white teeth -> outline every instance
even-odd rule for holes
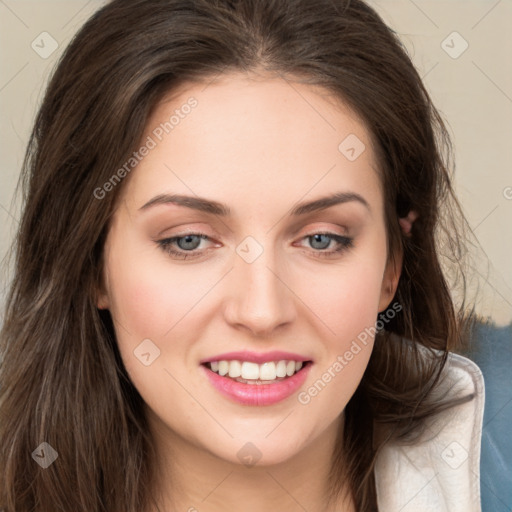
[[[241,378],[249,384],[255,384],[262,381],[273,381],[278,379],[292,376],[303,367],[303,362],[288,360],[283,360],[266,362],[262,364],[247,361],[231,360],[233,361],[222,360],[209,363],[212,371],[222,376],[228,376],[235,379]]]
[[[280,378],[286,376],[286,361],[282,360],[278,362],[278,363],[276,366],[276,376]]]
[[[218,362],[218,371],[219,375],[223,376],[227,374],[229,370],[229,365],[228,361],[223,360]]]
[[[244,379],[259,379],[259,366],[257,363],[249,362],[244,362],[242,363],[241,372],[241,377]],[[214,372],[213,368],[212,369]]]
[[[238,361],[231,361],[229,364],[229,374],[228,372],[229,377],[233,378],[240,377],[241,375],[241,363]]]
[[[263,363],[260,367],[260,380],[275,380],[276,378],[276,366],[274,362],[266,362],[268,363]]]

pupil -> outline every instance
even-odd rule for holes
[[[312,244],[314,248],[320,249],[324,249],[328,247],[330,241],[328,236],[323,234],[317,234],[312,236],[313,242]],[[324,244],[322,244],[321,239],[321,237],[324,237]],[[320,242],[321,247],[317,246],[317,242]]]
[[[192,249],[196,249],[199,244],[200,240],[198,239],[197,235],[187,235],[178,240],[178,244],[180,248],[185,250],[187,249],[191,250]],[[194,240],[195,237],[195,243],[190,240]]]

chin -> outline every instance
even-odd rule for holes
[[[216,457],[220,458],[230,463],[248,467],[264,467],[277,465],[288,461],[298,455],[302,449],[305,443],[297,439],[293,439],[276,436],[274,439],[266,438],[260,434],[253,437],[249,435],[245,436],[243,440],[239,438],[231,439],[228,445],[211,447],[209,451]]]

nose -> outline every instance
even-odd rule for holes
[[[225,319],[232,327],[248,331],[254,336],[261,337],[271,336],[277,329],[293,322],[296,316],[296,310],[294,300],[295,296],[290,286],[287,282],[287,276],[282,272],[283,265],[279,266],[271,250],[265,250],[256,260],[249,263],[236,254],[234,268],[230,274],[229,283],[230,289],[229,298],[225,306]]]

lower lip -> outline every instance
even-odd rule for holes
[[[304,382],[307,376],[312,363],[310,362],[291,377],[269,384],[249,384],[241,383],[230,378],[221,376],[203,365],[201,365],[212,385],[223,395],[243,405],[259,406],[270,405],[277,403],[287,398],[297,391]]]

